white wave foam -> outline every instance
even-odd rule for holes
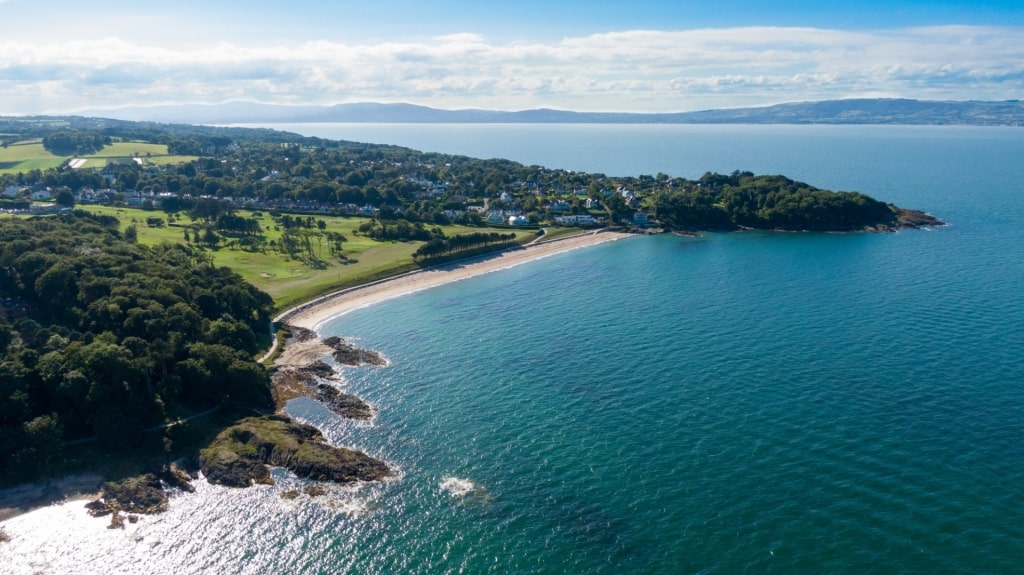
[[[439,486],[443,491],[447,491],[452,497],[461,497],[475,492],[479,489],[473,482],[467,479],[455,477],[444,477]]]

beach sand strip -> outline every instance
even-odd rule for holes
[[[317,331],[327,321],[349,312],[400,296],[480,275],[508,268],[560,253],[628,237],[633,234],[603,231],[597,231],[549,241],[533,243],[518,249],[507,250],[498,253],[408,273],[328,295],[283,313],[276,321],[283,321],[288,324]]]

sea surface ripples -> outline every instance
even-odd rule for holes
[[[1024,255],[1023,137],[1007,131],[752,129],[720,131],[740,168],[783,172],[822,186],[865,191],[907,206],[923,207],[955,223],[952,227],[890,234],[708,234],[696,239],[666,235],[613,242],[408,296],[344,316],[324,329],[385,353],[391,365],[345,370],[346,388],[380,409],[372,424],[345,422],[310,400],[292,401],[289,412],[322,428],[329,442],[363,449],[400,470],[395,481],[287,500],[281,494],[306,484],[278,470],[276,486],[234,491],[198,483],[198,494],[175,496],[170,512],[112,532],[71,505],[46,509],[6,523],[12,542],[0,548],[18,573],[622,573],[1012,573],[1024,562]],[[654,173],[638,156],[635,164],[606,172]],[[639,132],[666,143],[672,131]],[[772,152],[750,149],[768,135]]]

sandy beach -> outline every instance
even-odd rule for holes
[[[102,479],[99,475],[88,473],[82,473],[55,479],[41,483],[21,485],[0,490],[0,522],[38,508],[58,503],[80,500],[84,501],[98,498]]]
[[[317,331],[323,324],[331,319],[354,310],[407,294],[511,267],[563,252],[630,237],[631,234],[603,231],[597,231],[545,242],[533,243],[519,249],[510,250],[473,259],[417,271],[327,295],[282,313],[276,320],[295,326]],[[278,365],[300,363],[309,358],[290,357],[295,350],[286,349],[285,355],[278,360]]]

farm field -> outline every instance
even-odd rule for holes
[[[79,156],[87,161],[78,168],[103,168],[108,160],[141,157],[145,162],[157,165],[165,165],[189,162],[196,159],[196,156],[170,155],[166,145],[142,142],[120,141],[107,146],[95,154]],[[35,169],[43,170],[58,167],[72,156],[56,156],[45,149],[40,141],[13,144],[0,149],[0,174],[25,172]]]
[[[41,143],[19,143],[0,148],[0,174],[22,172],[37,169],[42,170],[60,166],[66,158],[53,155],[44,149]]]

